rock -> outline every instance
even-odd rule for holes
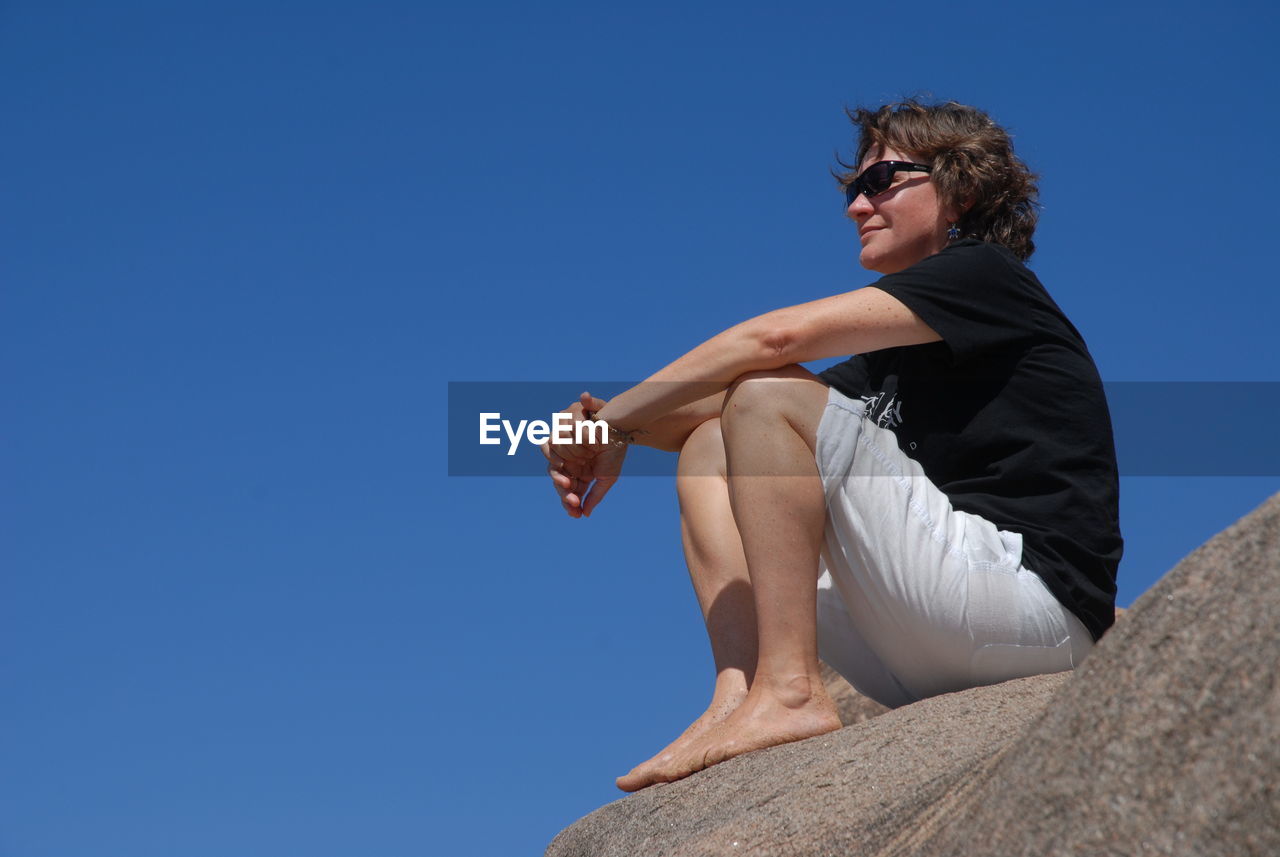
[[[826,735],[738,757],[675,783],[655,785],[599,809],[560,833],[547,850],[548,857],[631,857],[655,855],[848,855],[860,853],[864,843],[887,841],[925,807],[941,799],[969,771],[1021,732],[1068,676],[1064,674],[1034,677],[925,700]]]
[[[1107,634],[1070,682],[1023,737],[969,778],[964,789],[930,808],[881,853],[896,855],[1051,855],[1154,854],[1234,857],[1280,854],[1280,685],[1275,678],[1280,650],[1280,494],[1188,556],[1132,606],[1124,620]],[[975,852],[970,836],[980,830],[984,846]]]
[[[651,787],[601,808],[563,831],[546,850],[549,857],[631,855],[880,855],[886,857],[1167,854],[1215,857],[1280,854],[1280,694],[1275,673],[1280,655],[1280,494],[1190,555],[1128,610],[1076,673],[1039,676],[942,696],[876,715],[851,688],[840,704],[844,730],[742,756],[675,783]]]

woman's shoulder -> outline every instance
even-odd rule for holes
[[[963,238],[951,243],[935,257],[960,263],[984,265],[1009,270],[1017,273],[1026,272],[1030,273],[1029,268],[1008,248],[1000,244],[975,238]]]
[[[934,294],[953,292],[973,298],[992,295],[1000,292],[1023,293],[1029,290],[1044,290],[1036,277],[1010,250],[1001,245],[972,238],[964,238],[953,242],[940,251],[897,273],[886,275],[875,285],[895,295],[899,292],[922,291]]]

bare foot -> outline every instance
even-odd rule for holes
[[[684,735],[660,754],[617,782],[619,787],[630,792],[658,782],[670,782],[741,754],[819,735],[839,729],[841,725],[835,706],[819,679],[803,677],[784,683],[757,682],[741,705],[726,718],[686,740]]]
[[[707,735],[701,747],[704,751],[702,766],[707,767],[745,753],[824,734],[840,729],[842,725],[836,708],[819,679],[809,682],[817,691],[808,693],[804,699],[791,692],[764,691],[750,694],[741,706],[713,732]]]
[[[678,760],[685,756],[689,747],[707,732],[727,719],[747,697],[745,686],[733,691],[718,691],[706,711],[698,718],[676,739],[656,755],[632,769],[627,775],[617,778],[616,785],[621,790],[631,792],[656,782],[663,781],[661,773],[673,767],[678,767]]]

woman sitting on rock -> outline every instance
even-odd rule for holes
[[[624,791],[677,779],[738,754],[829,732],[842,725],[820,678],[819,656],[865,695],[892,708],[945,692],[1075,667],[1112,622],[1116,571],[1123,545],[1118,526],[1118,480],[1108,411],[1101,381],[1083,339],[1026,265],[1037,217],[1035,177],[1014,154],[1008,134],[978,109],[953,103],[926,105],[911,101],[850,114],[860,133],[852,170],[841,176],[849,217],[858,227],[861,265],[884,276],[869,287],[758,316],[719,334],[607,403],[587,395],[569,411],[609,422],[608,443],[544,446],[551,476],[568,515],[589,516],[617,479],[630,441],[679,452],[677,481],[685,555],[710,638],[717,673],[710,707],[672,744],[617,781]],[[797,364],[847,354],[856,355],[816,376]]]

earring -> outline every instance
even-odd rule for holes
[[[949,241],[959,238],[961,234],[957,224],[953,222],[950,226],[947,232],[947,237]]]

